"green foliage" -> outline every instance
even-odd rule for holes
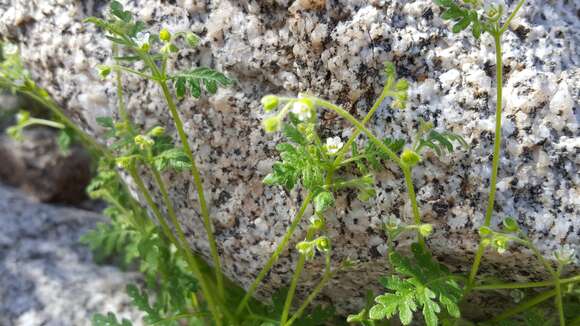
[[[98,262],[102,262],[107,258],[111,257],[115,254],[119,253],[123,253],[123,262],[125,266],[128,266],[134,259],[138,257],[138,253],[132,250],[125,250],[128,244],[135,240],[137,233],[123,225],[113,225],[109,223],[98,223],[95,228],[81,237],[81,243],[86,244],[93,252],[94,259]]]
[[[30,78],[29,74],[22,63],[19,56],[19,50],[17,46],[13,44],[5,42],[0,42],[0,78],[2,78],[14,82],[15,85],[19,86],[23,86],[26,80]]]
[[[355,143],[353,143],[352,152],[352,157],[359,157],[356,163],[359,170],[364,173],[368,172],[371,169],[377,171],[384,168],[383,162],[390,160],[390,157],[381,149],[372,142],[368,142],[361,153],[358,152],[358,149]],[[384,138],[382,141],[392,152],[397,153],[401,152],[406,142],[402,139]]]
[[[448,314],[456,318],[460,316],[458,304],[462,295],[462,290],[445,266],[437,262],[432,258],[431,254],[418,244],[412,244],[412,250],[414,259],[412,260],[394,251],[388,255],[393,268],[401,275],[393,275],[381,279],[382,285],[390,291],[375,298],[376,304],[369,311],[368,315],[371,320],[391,319],[396,314],[404,325],[409,325],[413,318],[413,313],[420,308],[427,325],[431,326],[438,325],[438,315],[444,307]]]
[[[308,326],[317,326],[329,324],[336,325],[337,321],[335,310],[332,306],[323,307],[321,306],[315,306],[294,322],[293,325]],[[255,325],[261,326],[279,326],[280,324],[277,320],[283,311],[286,297],[288,293],[288,288],[281,288],[272,295],[271,302],[265,309],[263,313],[264,317],[271,320],[270,322],[260,322]]]
[[[421,119],[419,128],[415,137],[414,150],[415,152],[420,154],[426,149],[431,149],[438,156],[444,155],[445,151],[451,153],[457,148],[452,143],[457,143],[464,148],[468,148],[469,146],[465,140],[461,136],[448,131],[438,132],[433,129],[433,123],[422,121]]]
[[[219,86],[222,87],[226,87],[233,84],[233,80],[224,75],[224,74],[209,68],[203,67],[198,67],[185,72],[181,72],[170,77],[174,82],[174,87],[178,98],[184,98],[187,86],[189,89],[190,93],[193,97],[198,98],[201,96],[201,83],[205,86],[206,91],[211,94],[215,94]]]
[[[154,164],[159,171],[163,171],[169,168],[180,171],[187,170],[191,169],[191,162],[185,152],[180,148],[172,148],[162,152],[155,156],[153,160]]]
[[[136,207],[124,206],[130,201],[129,196],[122,186],[122,182],[113,169],[114,165],[106,160],[102,160],[99,165],[97,176],[93,179],[88,188],[89,194],[94,198],[104,199],[110,204],[104,212],[110,219],[109,224],[101,223],[93,230],[84,235],[81,240],[91,248],[97,261],[102,261],[113,256],[122,258],[121,262],[123,266],[128,267],[135,264],[144,275],[148,290],[144,289],[140,291],[133,285],[128,288],[128,292],[136,306],[147,314],[145,321],[149,324],[154,323],[165,325],[175,325],[174,319],[164,323],[163,320],[188,312],[191,307],[191,294],[197,291],[197,282],[187,267],[183,256],[164,235],[158,227],[150,223],[144,211]],[[147,291],[155,292],[155,302],[151,303]],[[103,125],[111,125],[112,121],[105,119],[99,119]]]
[[[195,67],[186,71],[176,72],[168,75],[165,70],[167,60],[170,55],[179,51],[181,46],[180,42],[174,42],[180,37],[184,37],[186,45],[194,47],[199,43],[199,37],[191,33],[177,33],[172,36],[167,30],[163,30],[163,39],[157,36],[151,36],[143,22],[134,20],[132,13],[124,9],[118,1],[112,1],[110,5],[110,11],[107,19],[91,17],[84,21],[94,24],[105,31],[105,37],[127,52],[122,56],[117,56],[115,60],[131,63],[144,62],[151,74],[147,75],[146,71],[134,70],[127,66],[115,66],[114,68],[165,83],[166,80],[171,81],[178,98],[184,98],[187,88],[193,97],[200,98],[202,91],[202,85],[208,93],[215,94],[219,87],[226,87],[233,84],[233,80],[222,73],[206,67]],[[99,66],[99,73],[103,78],[107,77],[112,69],[108,66]]]
[[[334,197],[331,192],[325,191],[323,191],[316,195],[315,199],[314,197],[314,202],[315,210],[317,213],[321,213],[325,211],[334,205]]]
[[[282,161],[274,163],[271,173],[264,179],[264,183],[270,185],[279,185],[284,186],[287,190],[292,190],[297,184],[301,183],[306,189],[315,190],[321,187],[324,182],[325,171],[329,162],[325,155],[321,146],[307,141],[305,136],[299,130],[299,125],[296,120],[283,127],[285,136],[296,144],[286,143],[277,144],[276,148],[280,153]]]
[[[109,312],[107,315],[97,314],[94,315],[92,319],[92,325],[95,326],[132,326],[132,324],[129,320],[123,319],[120,323],[117,318],[113,313]]]
[[[458,33],[466,29],[470,26],[472,27],[472,34],[476,39],[480,38],[482,31],[486,26],[480,20],[477,10],[463,5],[453,0],[434,0],[436,4],[444,8],[444,10],[441,15],[441,18],[445,20],[451,20],[455,22],[452,28],[453,33]]]

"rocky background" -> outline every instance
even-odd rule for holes
[[[401,75],[413,83],[408,110],[396,111],[384,105],[369,125],[377,134],[406,138],[415,130],[421,117],[465,137],[471,148],[443,158],[429,157],[413,174],[424,221],[434,224],[436,231],[428,243],[442,261],[463,272],[468,267],[478,242],[476,230],[482,224],[490,173],[495,103],[493,40],[486,36],[476,43],[468,32],[454,36],[438,17],[440,11],[431,1],[333,0],[205,0],[134,0],[123,2],[151,27],[153,34],[164,26],[171,31],[194,31],[204,38],[200,48],[184,51],[175,56],[172,69],[204,65],[218,68],[237,80],[236,86],[197,101],[187,100],[178,103],[192,147],[196,150],[216,226],[216,232],[226,274],[246,287],[262,267],[296,212],[303,194],[262,185],[261,181],[277,158],[275,147],[280,138],[264,134],[259,125],[263,114],[258,104],[261,96],[270,93],[289,95],[306,92],[337,102],[361,118],[382,89],[382,62],[394,61]],[[501,162],[494,224],[507,215],[514,216],[547,255],[565,244],[580,250],[580,216],[578,108],[580,77],[578,50],[580,2],[528,0],[504,38],[505,97],[503,158]],[[101,16],[107,7],[106,1],[40,0],[0,0],[0,35],[19,43],[23,58],[35,78],[86,131],[98,137],[102,132],[95,122],[95,117],[115,115],[115,91],[113,81],[100,81],[94,67],[109,60],[110,44],[99,31],[81,21],[91,15]],[[379,177],[377,198],[364,205],[345,192],[338,200],[336,212],[328,216],[336,263],[347,257],[361,260],[360,268],[339,274],[321,295],[321,300],[333,302],[344,312],[358,311],[362,294],[369,288],[378,291],[377,277],[387,271],[385,238],[379,227],[384,219],[393,216],[407,222],[411,217],[401,173],[390,164]],[[172,126],[160,91],[152,84],[126,76],[125,89],[131,115],[143,128],[159,124]],[[177,210],[193,247],[206,256],[209,252],[197,210],[196,194],[187,174],[166,175]],[[544,274],[529,252],[517,248],[503,255],[490,253],[483,262],[482,271],[506,279],[536,279]],[[296,256],[296,250],[287,251],[263,285],[263,296],[289,281]],[[333,114],[321,112],[323,135],[346,138],[353,130]],[[300,289],[302,293],[317,281],[322,262],[315,261],[307,266]],[[295,238],[304,238],[304,227]]]
[[[115,267],[95,264],[87,247],[79,243],[80,236],[92,229],[97,222],[105,222],[104,218],[98,214],[78,209],[52,206],[37,203],[15,189],[0,185],[0,286],[0,325],[15,326],[43,325],[52,326],[87,325],[94,313],[120,312],[120,316],[134,320],[138,326],[141,314],[129,305],[131,300],[123,290],[128,283],[138,281],[138,274],[124,272]]]

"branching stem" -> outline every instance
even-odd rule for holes
[[[284,235],[281,241],[276,248],[257,277],[250,286],[237,308],[235,315],[239,315],[246,306],[248,302],[255,292],[258,286],[265,277],[276,262],[294,233],[296,229],[302,220],[308,206],[312,200],[313,195],[312,193],[308,193],[294,219]]]
[[[295,268],[291,282],[285,302],[282,314],[280,321],[280,325],[285,325],[288,317],[294,296],[297,285],[305,265],[306,259],[306,255],[302,254],[299,254],[299,258]],[[306,237],[305,241],[312,241],[314,234],[314,230],[309,227]]]

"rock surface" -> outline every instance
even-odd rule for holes
[[[493,41],[488,35],[475,43],[468,32],[454,36],[438,17],[440,10],[430,1],[337,0],[329,1],[180,0],[172,2],[156,0],[125,1],[129,8],[149,24],[153,33],[165,26],[173,31],[193,31],[204,37],[201,48],[181,51],[171,67],[186,67],[199,64],[215,66],[237,79],[237,86],[198,101],[186,100],[178,103],[192,147],[197,151],[226,273],[246,287],[263,265],[287,227],[304,194],[265,186],[260,182],[276,158],[275,146],[279,138],[264,135],[260,127],[261,111],[258,98],[268,93],[287,94],[306,92],[338,102],[359,117],[365,114],[382,87],[381,65],[386,59],[395,62],[402,76],[413,82],[408,110],[398,112],[384,106],[369,125],[379,135],[406,137],[416,128],[420,117],[434,121],[436,126],[459,133],[470,143],[470,150],[440,159],[429,157],[413,175],[424,220],[435,225],[436,231],[429,244],[440,258],[456,268],[466,269],[478,242],[476,230],[482,224],[490,171],[495,94]],[[504,38],[505,97],[503,150],[494,223],[508,215],[514,216],[547,255],[565,243],[577,251],[580,247],[580,216],[578,106],[580,90],[578,1],[551,1],[528,0]],[[107,59],[111,47],[100,32],[80,22],[88,16],[103,14],[107,1],[25,0],[3,0],[0,10],[0,34],[19,41],[23,57],[35,77],[85,130],[97,136],[102,132],[95,124],[95,117],[113,114],[115,108],[114,81],[101,82],[93,68]],[[320,297],[350,311],[356,311],[361,296],[385,270],[385,240],[379,226],[390,215],[408,222],[411,218],[401,174],[390,164],[377,183],[378,197],[365,205],[345,194],[338,199],[336,213],[328,216],[336,263],[346,257],[362,260],[361,268],[340,274]],[[153,85],[128,76],[125,81],[128,105],[134,119],[142,126],[169,125],[169,116],[159,90]],[[193,247],[206,255],[209,251],[197,212],[196,195],[188,175],[167,175],[172,195]],[[544,274],[527,252],[517,249],[502,255],[489,254],[482,265],[483,272],[524,280]],[[293,249],[284,254],[263,287],[263,295],[288,282],[297,255]],[[347,137],[352,131],[346,123],[332,114],[322,113],[324,136]],[[309,288],[316,282],[322,263],[318,259],[307,267],[300,290]],[[304,227],[294,238],[303,239]]]
[[[99,215],[91,212],[70,208],[35,203],[14,189],[0,185],[0,276],[0,325],[13,326],[43,325],[50,326],[65,326],[88,325],[93,313],[119,312],[121,316],[139,322],[140,315],[130,305],[130,299],[124,292],[126,284],[137,280],[137,274],[123,272],[112,266],[100,266],[93,263],[89,249],[85,246],[79,243],[79,237],[105,219]]]
[[[4,134],[0,134],[0,157],[2,157],[2,164],[0,164],[0,181],[22,189],[39,201],[46,202],[57,202],[75,204],[87,199],[85,189],[91,179],[91,157],[82,147],[74,143],[65,154],[57,144],[57,132],[49,128],[39,127],[41,128],[29,128],[25,129],[22,141],[16,141]]]

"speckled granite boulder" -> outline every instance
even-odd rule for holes
[[[469,265],[478,241],[476,229],[482,224],[490,171],[494,114],[494,58],[492,40],[486,36],[476,44],[468,34],[453,35],[438,17],[439,9],[429,1],[338,0],[328,1],[181,0],[170,2],[155,0],[126,1],[129,7],[152,26],[153,33],[164,25],[171,30],[191,30],[204,37],[201,48],[181,52],[172,65],[179,67],[201,64],[217,67],[238,80],[236,86],[209,98],[179,103],[191,144],[198,154],[226,273],[246,287],[263,265],[287,227],[304,194],[262,185],[261,181],[277,157],[274,148],[279,138],[264,135],[260,127],[261,111],[258,98],[267,93],[292,94],[307,92],[338,102],[360,118],[367,110],[382,87],[382,63],[387,59],[395,62],[401,74],[413,83],[408,110],[398,112],[383,106],[370,125],[377,134],[404,137],[416,127],[420,116],[435,122],[436,126],[464,135],[471,149],[442,159],[428,157],[414,175],[424,220],[437,226],[429,245],[442,260],[463,271]],[[578,109],[580,78],[578,47],[579,1],[547,1],[529,0],[505,37],[505,113],[504,140],[494,224],[507,215],[514,216],[547,254],[564,243],[580,249],[580,216]],[[109,45],[100,32],[80,22],[87,16],[102,14],[106,1],[42,0],[4,0],[0,8],[0,34],[20,42],[23,57],[35,77],[88,133],[101,134],[94,117],[114,113],[115,93],[112,81],[100,82],[93,67],[108,58]],[[401,174],[392,164],[379,176],[377,199],[363,205],[347,193],[338,198],[336,213],[329,216],[335,263],[348,256],[362,261],[359,269],[340,274],[320,297],[350,311],[356,310],[364,290],[377,285],[375,281],[387,269],[385,237],[380,230],[381,220],[392,215],[408,222],[411,218]],[[166,175],[178,211],[193,247],[207,256],[209,251],[197,211],[196,195],[188,175]],[[133,78],[125,78],[129,109],[136,121],[144,126],[168,123],[169,116],[156,86]],[[523,280],[537,277],[544,273],[527,252],[516,249],[503,255],[491,254],[484,261],[482,272]],[[293,250],[284,254],[263,286],[264,294],[288,282],[297,252]],[[351,132],[346,123],[332,114],[322,113],[324,135],[347,137]],[[322,262],[309,263],[300,292],[316,283]],[[295,240],[305,236],[302,228]]]
[[[80,236],[105,219],[101,216],[91,212],[65,207],[59,207],[35,203],[16,190],[0,185],[0,276],[0,325],[23,326],[37,325],[58,326],[88,325],[91,317],[94,313],[119,312],[119,316],[130,318],[139,324],[141,314],[130,306],[130,298],[125,294],[124,287],[130,282],[135,282],[138,278],[137,274],[121,272],[118,268],[111,266],[98,266],[93,262],[88,248],[79,243]]]

